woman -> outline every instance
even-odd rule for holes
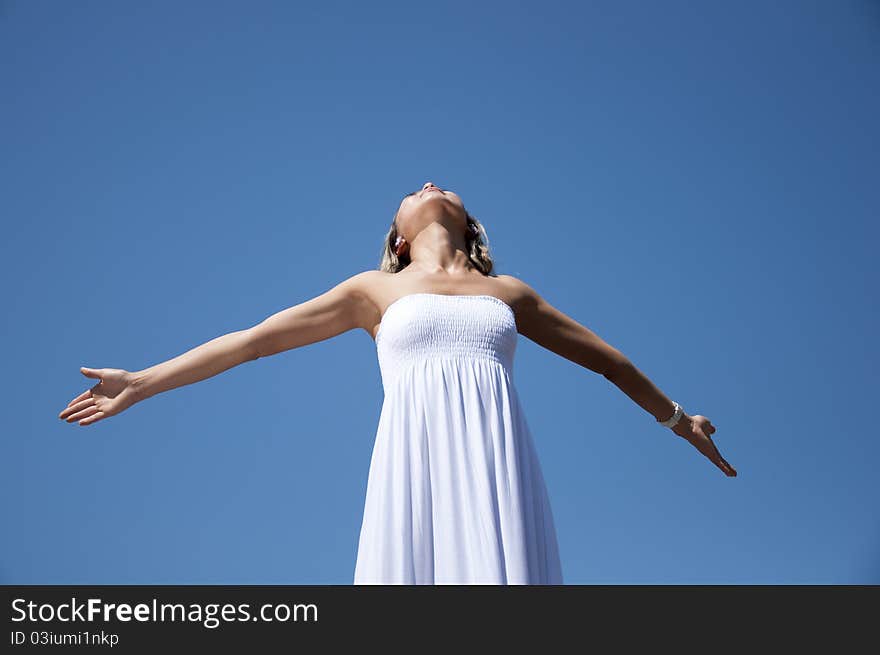
[[[403,198],[386,237],[380,269],[356,274],[321,295],[273,315],[253,327],[216,338],[177,357],[141,371],[82,368],[83,375],[100,381],[71,401],[58,418],[88,426],[155,394],[211,377],[239,364],[317,342],[360,327],[375,339],[385,396],[372,454],[354,578],[354,584],[562,584],[562,576],[552,512],[536,451],[513,381],[513,361],[518,333],[609,380],[664,425],[691,443],[728,476],[737,475],[709,439],[716,429],[705,416],[690,416],[655,387],[622,353],[544,300],[531,286],[512,276],[494,274],[484,227],[467,211],[458,195],[429,183]]]

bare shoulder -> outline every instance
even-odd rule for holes
[[[508,302],[515,312],[518,331],[524,335],[534,339],[540,339],[541,331],[550,323],[562,323],[572,320],[559,310],[551,305],[535,288],[523,279],[507,274],[497,276]]]
[[[502,292],[502,298],[510,304],[518,315],[522,312],[525,313],[532,307],[543,300],[536,290],[523,280],[512,275],[506,274],[498,274],[496,279]]]
[[[338,290],[349,298],[359,317],[359,327],[369,330],[370,326],[375,322],[374,317],[380,310],[382,294],[388,283],[391,274],[376,269],[372,269],[359,272],[349,277],[338,285]]]
[[[519,333],[547,349],[567,359],[606,376],[628,362],[626,356],[616,348],[605,341],[593,331],[550,303],[534,288],[526,282],[512,276],[498,276],[509,291],[512,305],[515,309],[517,328]]]
[[[394,275],[390,273],[376,269],[363,271],[354,275],[345,282],[351,285],[352,291],[358,295],[366,304],[371,305],[379,312],[386,297],[392,288]]]
[[[324,292],[300,304],[305,310],[319,315],[339,328],[345,330],[356,328],[362,328],[369,331],[374,323],[377,310],[377,290],[384,282],[387,274],[379,270],[373,269],[359,272],[337,282]]]
[[[374,335],[386,307],[400,295],[398,275],[375,269],[371,269],[355,274],[343,283],[348,287],[348,294],[354,298],[352,304],[356,309],[358,326],[366,330],[369,334]]]
[[[253,353],[255,358],[267,356],[327,339],[355,328],[362,328],[369,331],[375,321],[374,284],[383,275],[379,270],[361,271],[341,281],[321,293],[273,314],[247,330],[249,351]]]
[[[363,294],[370,297],[374,294],[376,287],[382,283],[389,274],[376,269],[372,269],[359,272],[351,276],[342,282],[341,285],[345,285],[350,292],[354,293]]]

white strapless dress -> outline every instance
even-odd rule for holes
[[[391,303],[384,315],[375,341],[385,395],[370,464],[353,584],[563,584],[555,527],[546,486],[526,418],[513,383],[513,362],[518,335],[513,310],[502,300],[490,295],[452,295],[414,292]]]

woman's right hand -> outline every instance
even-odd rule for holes
[[[98,379],[99,382],[73,399],[59,415],[59,419],[66,420],[69,424],[77,420],[81,426],[92,424],[107,417],[117,414],[139,401],[134,386],[134,377],[131,372],[120,369],[107,368],[97,369],[82,367],[81,371],[86,377]]]

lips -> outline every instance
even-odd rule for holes
[[[436,191],[436,192],[440,192],[442,191],[438,188],[436,187],[432,187],[430,188],[425,190],[425,194]]]

